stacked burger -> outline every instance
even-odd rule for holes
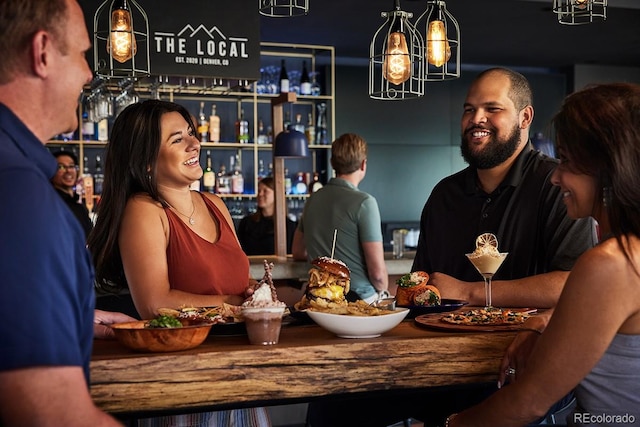
[[[301,299],[296,305],[296,310],[304,310],[310,308],[338,308],[349,305],[346,298],[350,285],[350,271],[344,262],[330,257],[320,257],[315,259],[311,262],[312,267],[309,271],[309,281],[305,293]]]

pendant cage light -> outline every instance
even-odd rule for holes
[[[97,75],[108,78],[134,78],[150,76],[149,37],[149,28],[147,15],[135,0],[105,0],[98,8],[94,15],[94,38],[93,42],[94,64],[94,70]]]
[[[382,12],[381,16],[387,20],[375,33],[370,46],[369,77],[369,95],[372,99],[385,100],[401,100],[420,97],[424,95],[424,46],[422,37],[409,20],[414,14],[400,10],[399,0],[395,0],[395,10],[388,12]]]
[[[309,11],[309,0],[259,0],[259,13],[264,16],[271,17],[289,17],[307,15]]]
[[[424,30],[425,54],[425,71],[424,75],[425,81],[439,81],[460,78],[460,33],[459,26],[456,20],[447,9],[445,1],[439,0],[428,0],[426,11],[416,20],[416,28],[420,31]]]
[[[606,20],[607,0],[554,0],[553,5],[553,11],[556,13],[559,23],[566,25],[579,25],[592,23],[595,20]]]

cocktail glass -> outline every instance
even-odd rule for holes
[[[492,307],[492,301],[491,282],[493,277],[505,259],[508,253],[491,254],[487,253],[480,254],[474,253],[468,253],[470,254],[465,254],[469,260],[483,277],[485,285],[485,307]]]

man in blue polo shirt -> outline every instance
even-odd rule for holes
[[[0,324],[0,425],[119,426],[116,420],[96,408],[89,393],[89,366],[95,323],[125,320],[128,316],[94,311],[93,271],[82,228],[49,182],[57,167],[55,159],[43,145],[53,135],[74,130],[78,126],[76,111],[78,96],[93,76],[84,56],[90,44],[81,8],[75,0],[1,0],[0,5],[0,153],[0,310],[3,320]],[[104,335],[105,331],[95,329],[96,336]]]

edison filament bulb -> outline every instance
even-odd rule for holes
[[[116,9],[112,11],[111,21],[112,23],[109,40],[107,44],[107,50],[115,60],[121,63],[128,61],[135,55],[137,50],[135,38],[133,34],[131,23],[131,16],[129,11],[124,9]]]
[[[429,23],[427,35],[427,62],[437,67],[441,66],[449,60],[451,56],[451,49],[446,34],[444,22],[439,20],[434,20]]]
[[[383,67],[383,77],[392,84],[399,85],[407,81],[411,75],[411,62],[405,36],[402,32],[393,32],[389,34]]]
[[[579,9],[585,9],[590,0],[575,0],[574,5]]]

